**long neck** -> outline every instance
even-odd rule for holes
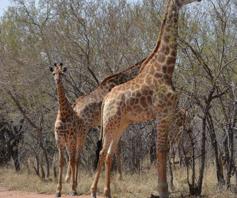
[[[101,83],[100,88],[106,91],[110,91],[114,86],[124,83],[136,77],[138,74],[145,59],[143,59],[143,60],[139,62],[134,65],[131,66],[127,69],[111,76],[107,78]]]
[[[179,7],[176,5],[175,0],[170,0],[167,4],[167,6],[165,16],[161,26],[160,35],[159,33],[157,44],[154,50],[151,55],[150,55],[146,61],[146,62],[151,64],[147,64],[144,66],[152,64],[153,70],[154,72],[154,69],[159,72],[157,76],[159,77],[163,77],[166,81],[170,82],[172,77],[176,60],[177,50],[178,25],[178,21]],[[153,73],[156,74],[158,73]]]
[[[57,92],[59,107],[59,109],[61,116],[68,116],[68,114],[70,114],[72,109],[71,105],[66,96],[65,93],[64,87],[62,81],[60,80],[57,84]]]

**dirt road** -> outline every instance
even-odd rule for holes
[[[52,198],[56,196],[52,195],[40,194],[27,192],[15,191],[9,191],[8,189],[1,187],[0,188],[0,198]],[[70,196],[62,195],[63,198],[90,198],[90,196],[89,195],[77,196],[72,196],[74,197]],[[97,198],[101,198],[103,197],[99,197]]]

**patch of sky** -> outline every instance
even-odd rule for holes
[[[0,17],[3,16],[4,13],[11,4],[11,1],[9,0],[1,0],[0,5]]]

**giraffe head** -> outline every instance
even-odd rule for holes
[[[184,6],[185,5],[189,4],[193,2],[201,2],[201,0],[173,0],[177,2],[175,3],[180,7]]]
[[[55,62],[53,67],[50,67],[50,70],[54,76],[54,81],[55,79],[56,84],[60,82],[62,78],[62,77],[67,70],[67,68],[63,66],[63,63],[58,64],[56,63]]]

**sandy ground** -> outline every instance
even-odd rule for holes
[[[53,195],[40,194],[27,192],[15,191],[9,191],[8,189],[1,187],[0,188],[0,198],[51,198],[56,197],[52,194]],[[89,195],[73,196],[62,195],[63,198],[90,198],[90,196]],[[97,198],[101,198],[103,197],[99,197]]]

